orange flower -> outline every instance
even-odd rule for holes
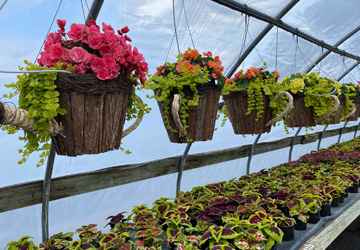
[[[194,65],[193,65],[188,61],[180,61],[176,67],[176,70],[180,73],[182,73],[184,67],[188,69],[189,71],[189,73],[194,74],[195,70],[196,72],[197,67]]]
[[[192,50],[184,52],[184,57],[186,58],[190,58],[188,57],[195,59],[199,56],[198,50]]]
[[[233,79],[228,78],[227,80],[226,78],[225,84],[228,85],[232,83]]]
[[[160,66],[155,69],[157,69],[157,73],[156,71],[155,75],[159,75],[161,73],[165,73],[166,67],[162,66]]]
[[[279,72],[277,70],[273,71],[273,73],[274,77],[278,79],[280,76]]]
[[[210,52],[203,52],[204,57],[205,56],[212,57],[212,53]]]

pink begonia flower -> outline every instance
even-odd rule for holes
[[[47,41],[51,41],[53,44],[58,43],[60,43],[62,39],[61,40],[61,36],[57,33],[49,33],[49,35],[47,37]]]
[[[105,55],[106,54],[111,53],[111,47],[108,45],[102,44],[102,47],[101,45],[99,49],[98,49],[101,55]]]
[[[106,43],[113,43],[118,42],[118,36],[113,33],[107,32],[105,33],[104,33],[103,37],[103,41]]]
[[[93,20],[89,20],[87,24],[85,25],[88,26],[99,26],[95,23],[97,22]]]
[[[124,37],[127,41],[132,42],[132,39],[126,35],[124,35]]]
[[[114,58],[118,61],[120,61],[122,57],[123,59],[124,57],[124,52],[125,52],[123,47],[118,43],[114,43],[113,45],[112,43],[111,50],[112,54]]]
[[[102,34],[98,33],[100,34],[93,33],[92,34],[88,36],[88,42],[89,46],[93,49],[98,49],[102,45],[102,41],[103,37]]]
[[[120,65],[119,64],[115,64],[113,68],[110,69],[110,78],[108,79],[112,79],[118,77],[120,68]]]
[[[56,61],[53,61],[50,57],[49,53],[48,53],[44,51],[40,54],[41,56],[38,61],[40,65],[40,66],[53,67],[56,63]]]
[[[121,31],[123,33],[128,33],[129,31],[129,30],[128,26],[126,26],[122,28]]]
[[[120,44],[123,46],[127,45],[126,44],[126,39],[122,36],[120,36],[119,39]]]
[[[65,26],[66,24],[66,20],[62,20],[58,19],[57,22],[57,24],[60,29],[60,30],[64,31]]]
[[[104,23],[102,23],[103,29],[102,29],[104,33],[108,32],[113,33],[115,33],[114,30],[111,25],[108,25]]]
[[[74,40],[75,42],[79,41],[83,38],[83,34],[85,30],[85,25],[81,24],[73,24],[70,26],[70,30],[67,34],[69,37],[70,38]]]
[[[77,63],[89,63],[91,57],[89,53],[84,49],[80,47],[73,47],[70,51],[69,55],[72,60]]]
[[[63,53],[60,59],[60,60],[63,64],[63,66],[65,69],[67,65],[72,63],[72,58],[71,60],[69,53],[70,55],[70,50],[68,49],[63,49]]]
[[[82,64],[78,64],[80,65],[76,65],[72,66],[71,71],[71,72],[76,74],[77,73],[85,74],[86,73],[86,69],[84,65]]]
[[[53,44],[49,47],[49,51],[50,59],[53,60],[61,58],[61,57],[63,53],[63,48],[61,44],[59,43],[55,44]]]
[[[105,64],[103,60],[95,55],[91,55],[90,65],[91,69],[94,73],[97,73],[98,69],[106,66],[105,65]]]
[[[127,61],[133,64],[136,64],[137,62],[137,57],[133,55],[129,56],[126,58]]]
[[[101,34],[99,26],[91,25],[93,26],[87,27],[85,28],[85,32],[88,34],[96,33],[97,34]]]
[[[99,78],[101,80],[106,80],[110,78],[109,71],[107,68],[103,67],[102,67],[98,69],[97,74],[97,78]]]
[[[140,70],[144,72],[147,72],[148,70],[148,64],[145,62],[138,62],[137,65]]]
[[[115,60],[112,56],[111,54],[105,54],[102,58],[102,59],[104,62],[106,68],[111,69],[117,64]]]

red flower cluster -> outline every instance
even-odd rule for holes
[[[177,73],[182,73],[186,69],[191,74],[197,73],[203,70],[204,67],[206,66],[209,72],[214,79],[218,79],[218,78],[223,76],[222,73],[224,68],[220,60],[218,55],[212,58],[212,52],[204,52],[202,57],[197,50],[191,50],[189,49],[183,53],[181,59],[177,63],[169,65],[175,68]],[[157,67],[157,71],[154,75],[160,75],[165,73],[168,65]]]
[[[66,20],[56,20],[59,27],[58,32],[50,33],[47,38],[44,45],[44,50],[38,60],[40,66],[52,67],[58,62],[62,62],[65,70],[70,63],[72,66],[71,73],[81,73],[92,72],[96,74],[99,79],[103,80],[116,78],[120,73],[128,76],[132,75],[139,80],[143,85],[146,80],[146,73],[148,70],[148,65],[145,61],[143,55],[138,52],[137,48],[126,43],[132,41],[126,34],[130,29],[126,26],[115,34],[114,30],[110,25],[102,24],[102,33],[95,21],[91,20],[86,25],[80,24],[72,24],[69,31],[66,34],[65,30]]]
[[[267,72],[264,72],[264,68],[260,68],[252,67],[246,70],[245,74],[244,74],[242,69],[235,74],[233,78],[227,78],[225,84],[228,85],[234,82],[236,83],[244,79],[245,79],[250,82],[258,78],[260,79],[264,79],[262,78],[265,77],[271,73]],[[275,70],[270,74],[277,79],[281,76],[280,75],[279,72]]]

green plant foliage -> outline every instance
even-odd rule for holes
[[[38,133],[33,133],[24,131],[24,135],[18,138],[26,143],[23,149],[19,149],[22,158],[18,163],[20,164],[25,163],[30,154],[37,151],[42,152],[40,155],[40,159],[36,166],[38,167],[43,165],[49,153],[50,145],[50,138],[48,130],[50,126],[49,121],[59,114],[62,115],[66,114],[66,110],[59,107],[59,93],[54,82],[57,78],[57,73],[48,72],[44,73],[27,73],[17,76],[18,80],[17,82],[5,85],[6,87],[14,89],[14,92],[3,96],[11,98],[19,94],[19,108],[23,109],[28,111],[27,116],[36,120],[36,125],[32,128],[37,129]],[[28,65],[24,70],[48,70],[49,68],[45,67],[41,67],[25,60],[25,64]],[[20,129],[9,125],[2,128],[3,130],[7,130],[9,135],[18,131]],[[62,69],[62,64],[58,63],[55,67],[49,69]]]
[[[39,248],[37,247],[36,247],[33,241],[29,240],[30,239],[34,237],[26,236],[24,236],[20,238],[19,241],[12,241],[7,244],[5,248],[5,250],[36,250]]]

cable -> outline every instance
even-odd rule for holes
[[[85,3],[87,7],[88,11],[89,13],[90,11],[90,9],[88,5],[87,0],[85,0]]]
[[[46,35],[44,40],[39,51],[37,55],[34,63],[36,63],[37,60],[39,56],[45,42],[49,33],[50,33],[50,31],[55,20],[61,5],[63,0],[60,0],[60,2],[55,14],[51,24]]]
[[[174,28],[177,45],[179,55],[181,53],[180,50],[178,38],[176,23],[175,12],[175,2],[174,0],[172,1],[173,9],[173,18]]]
[[[187,16],[186,11],[185,5],[184,4],[184,0],[182,0],[183,9],[184,9],[185,18],[188,30],[191,40],[194,50],[195,48],[196,50],[192,35],[190,29]]]
[[[166,56],[165,61],[166,62],[170,53],[171,48],[175,37],[175,32],[172,36],[171,42]],[[182,13],[183,7],[181,6],[179,17],[177,21],[177,25],[180,21],[180,20]]]
[[[84,8],[83,2],[84,1],[80,0],[83,14],[84,18],[85,23],[86,22],[86,18]]]
[[[275,66],[275,70],[279,69],[277,68],[278,56],[278,26],[277,26],[276,41],[276,55]]]
[[[264,63],[264,61],[261,56],[259,52],[255,46],[255,51],[256,51],[262,63],[263,61]],[[249,36],[252,41],[253,42],[254,42],[253,38],[251,36],[250,32],[248,32]]]
[[[1,6],[0,7],[0,11],[1,11],[3,7],[4,7],[8,0],[5,0]]]

